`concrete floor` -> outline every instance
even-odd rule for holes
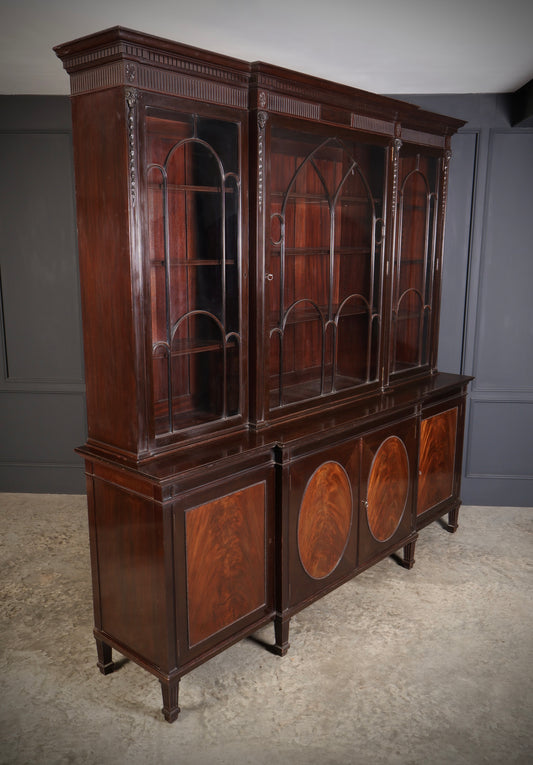
[[[289,763],[293,765],[453,765],[533,763],[533,595],[531,563],[533,514],[531,509],[465,507],[460,512],[458,533],[450,536],[437,523],[422,531],[417,545],[415,568],[407,572],[389,558],[301,613],[291,622],[291,650],[283,660],[272,655],[253,640],[245,640],[186,676],[180,684],[181,717],[171,726],[162,719],[159,681],[131,662],[124,661],[116,673],[105,677],[96,670],[85,497],[0,494],[0,650],[0,763],[122,765],[225,765]],[[271,626],[261,634],[271,641]]]

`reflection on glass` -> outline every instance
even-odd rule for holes
[[[153,391],[155,435],[167,434],[205,422],[229,417],[238,413],[240,408],[240,378],[239,245],[240,185],[238,173],[238,125],[194,116],[173,114],[171,119],[158,114],[147,116],[147,181],[152,302]]]
[[[381,314],[381,276],[378,266],[382,245],[385,148],[333,138],[325,139],[293,131],[273,128],[272,133],[269,260],[268,269],[273,277],[267,288],[271,347],[270,360],[270,406],[274,408],[356,387],[378,379],[378,332]]]
[[[438,168],[437,158],[407,153],[400,160],[400,173],[401,183],[399,197],[398,224],[398,251],[396,255],[396,265],[393,302],[392,352],[392,373],[423,366],[429,362],[429,336],[432,305],[432,278],[436,239],[436,215]]]

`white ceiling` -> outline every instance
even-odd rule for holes
[[[51,47],[114,25],[118,25],[252,61],[260,60],[376,92],[389,94],[513,92],[533,77],[533,0],[343,0],[142,0],[0,0],[0,94],[68,94],[68,78]]]

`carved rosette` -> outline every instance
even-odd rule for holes
[[[134,82],[136,78],[137,73],[135,64],[130,63],[126,63],[125,68],[125,76],[128,82]]]
[[[132,206],[136,204],[137,187],[136,164],[136,142],[135,119],[136,106],[138,98],[138,91],[132,88],[127,88],[125,94],[127,109],[128,151],[129,182],[130,190],[130,197]]]
[[[258,185],[257,192],[259,213],[262,214],[263,205],[264,183],[264,132],[267,120],[268,120],[268,114],[264,111],[259,111],[257,115],[258,129]],[[259,97],[259,101],[261,102],[261,96],[265,95],[263,92]]]

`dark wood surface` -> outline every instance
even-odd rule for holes
[[[184,673],[274,619],[276,654],[288,652],[290,616],[382,558],[403,548],[405,567],[412,567],[418,527],[448,512],[450,530],[457,528],[465,395],[469,377],[436,372],[440,278],[450,137],[464,123],[397,101],[263,63],[249,63],[117,27],[55,48],[71,78],[80,262],[87,389],[88,443],[79,450],[86,460],[98,667],[105,674],[114,668],[110,648],[119,650],[153,673],[162,684],[164,718],[172,722],[178,715],[178,685]]]
[[[409,544],[415,531],[414,495],[418,445],[418,418],[413,414],[405,418],[398,417],[396,421],[370,432],[362,438],[361,487],[361,504],[359,520],[358,566],[370,565],[391,552]],[[414,556],[414,546],[411,552]]]
[[[397,436],[389,436],[380,446],[374,458],[368,483],[366,512],[370,531],[379,542],[384,542],[390,539],[397,529],[405,510],[409,487],[409,465],[406,449],[402,441]]]
[[[114,89],[76,98],[72,103],[74,156],[77,190],[78,242],[84,335],[85,372],[89,441],[107,444],[112,450],[124,452],[135,457],[146,450],[146,435],[139,427],[138,410],[142,399],[140,362],[136,334],[136,316],[140,308],[133,303],[139,280],[130,257],[129,201],[128,184],[125,180],[123,169],[126,164],[126,106],[124,94]]]
[[[94,526],[94,539],[97,568],[98,615],[96,621],[98,628],[153,664],[168,671],[172,663],[167,647],[167,642],[160,637],[168,632],[168,620],[165,598],[165,564],[162,513],[162,508],[143,498],[95,478],[93,493],[93,505],[90,509],[90,521]]]
[[[342,466],[335,462],[326,462],[317,469],[309,481],[301,503],[298,524],[298,550],[302,564],[308,574],[315,579],[320,579],[329,575],[337,565],[341,558],[347,543],[352,521],[352,494],[349,479]]]
[[[256,485],[189,510],[186,515],[187,586],[189,644],[193,646],[263,606],[266,600],[266,552],[265,490],[264,483]]]
[[[454,485],[455,455],[457,439],[458,415],[458,407],[454,407],[443,412],[421,420],[418,489],[417,513],[420,514],[452,496]]]

